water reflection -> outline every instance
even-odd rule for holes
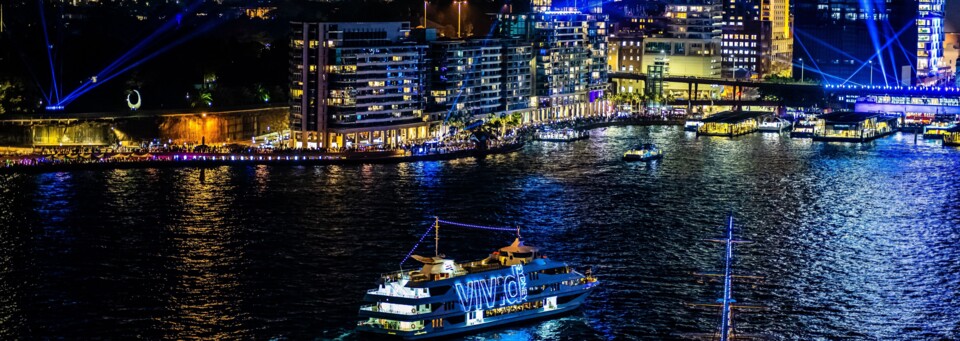
[[[764,314],[741,315],[742,330],[789,340],[863,339],[960,339],[960,188],[960,152],[914,141],[910,135],[880,139],[866,144],[823,143],[761,133],[737,138],[699,138],[674,127],[628,127],[597,130],[590,139],[568,144],[529,143],[520,153],[476,159],[391,165],[290,167],[250,166],[208,168],[201,183],[199,169],[154,169],[5,176],[0,184],[0,339],[89,338],[356,339],[351,332],[364,290],[374,287],[378,273],[394,270],[434,215],[481,224],[521,226],[528,243],[580,270],[590,266],[603,282],[581,311],[565,318],[498,329],[473,338],[524,340],[674,339],[678,334],[712,332],[717,316],[683,308],[683,304],[717,296],[715,286],[697,284],[690,271],[717,269],[719,252],[700,241],[715,235],[727,212],[735,210],[743,237],[757,244],[738,251],[738,267],[767,276],[768,281],[739,291],[738,298],[770,307]],[[445,230],[441,250],[455,259],[478,258],[511,241],[511,235]],[[629,164],[620,161],[623,151],[642,140],[658,144],[667,153],[662,162]]]
[[[175,181],[178,207],[173,213],[169,234],[170,252],[169,259],[166,263],[167,273],[173,278],[167,301],[167,309],[170,315],[165,321],[169,339],[232,339],[250,337],[242,323],[242,313],[239,308],[242,298],[239,292],[239,273],[244,257],[242,246],[236,235],[238,220],[232,217],[235,198],[227,194],[230,190],[230,172],[224,168],[210,170],[204,182],[190,181],[197,178],[198,173],[205,173],[205,169],[187,169],[179,173],[183,181]],[[257,170],[257,180],[261,179],[261,170]]]

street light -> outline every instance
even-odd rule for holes
[[[425,30],[427,27],[427,11],[428,1],[426,0],[424,0],[424,9],[423,26]]]
[[[804,62],[803,58],[800,58],[799,60],[801,64],[801,78],[800,82],[802,83],[804,80]]]
[[[457,3],[458,17],[458,29],[457,33],[458,38],[462,38],[461,31],[461,5],[467,0],[455,0],[456,5]]]

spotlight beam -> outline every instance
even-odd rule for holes
[[[40,13],[41,21],[42,21],[41,25],[44,33],[45,49],[47,53],[49,65],[51,73],[52,82],[53,90],[51,93],[54,95],[57,102],[60,102],[60,98],[56,78],[56,74],[52,59],[51,48],[49,41],[47,27],[45,17],[44,5],[42,0],[38,0],[38,5]]]
[[[882,50],[887,48],[891,44],[896,40],[891,39],[887,41],[884,45],[871,56],[868,60],[875,58],[882,52]],[[899,31],[898,30],[897,34],[893,37],[896,38],[903,34],[908,28],[912,27],[912,23],[913,22],[909,23]],[[868,64],[861,62],[861,66],[852,74],[846,79],[844,83],[848,82],[850,78],[851,78],[857,73],[864,67]]]
[[[823,74],[822,70],[819,67],[817,63],[815,58],[810,54],[808,50],[803,43],[802,41],[803,40],[798,37],[794,40],[799,43],[800,46],[807,55],[809,60],[814,64],[812,65],[816,68],[816,72],[820,74]]]
[[[150,60],[159,55],[187,41],[192,39],[198,35],[205,33],[226,20],[224,19],[220,19],[204,24],[195,31],[188,34],[168,44],[154,52],[140,59],[126,67],[94,83],[91,82],[89,86],[80,92],[71,97],[64,100],[58,105],[66,105],[73,101],[78,97],[86,93],[100,85],[120,75],[125,73],[131,69],[140,65],[145,62]]]
[[[125,63],[138,54],[145,47],[152,42],[162,34],[167,32],[177,24],[178,25],[184,13],[190,13],[199,6],[200,2],[195,2],[185,8],[183,13],[178,13],[175,17],[166,22],[156,30],[122,55],[102,70],[97,73],[96,77],[100,79]],[[80,94],[86,92],[87,88],[93,85],[93,81],[87,78],[82,84],[63,99],[63,102],[70,101]]]

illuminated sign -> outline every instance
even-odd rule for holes
[[[527,297],[526,278],[524,273],[522,264],[512,265],[509,275],[493,276],[486,279],[479,279],[468,281],[464,284],[459,282],[454,285],[461,304],[461,309],[465,312],[483,309],[488,309],[521,303],[525,301]],[[497,296],[501,296],[499,302],[497,300]]]
[[[141,104],[141,96],[138,90],[133,90],[133,91],[127,94],[126,100],[128,107],[132,110],[136,110],[140,108]],[[137,97],[137,99],[135,103],[131,102],[130,97],[132,93],[136,93]]]

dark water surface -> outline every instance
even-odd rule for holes
[[[740,301],[769,307],[762,313],[736,315],[740,330],[788,340],[915,340],[960,339],[960,151],[925,142],[914,145],[912,135],[896,135],[862,145],[814,142],[760,134],[737,138],[697,138],[674,127],[629,127],[595,130],[589,140],[568,144],[534,143],[514,154],[445,162],[355,166],[245,166],[204,169],[147,169],[1,176],[0,181],[0,339],[79,338],[215,339],[352,339],[359,300],[381,272],[392,271],[437,215],[450,220],[491,225],[521,225],[527,242],[581,270],[591,265],[602,282],[582,312],[560,319],[518,326],[471,337],[507,340],[673,339],[685,333],[712,332],[720,319],[715,312],[687,308],[682,303],[711,301],[720,295],[718,286],[698,283],[689,273],[721,267],[721,246],[702,241],[720,235],[725,214],[733,209],[742,237],[757,242],[737,249],[739,270],[768,277],[764,283],[738,285],[734,294]],[[456,259],[477,259],[513,240],[509,233],[455,229],[442,229],[441,252]],[[660,144],[667,156],[657,164],[623,164],[619,155],[639,138]],[[432,254],[432,242],[421,252]]]

